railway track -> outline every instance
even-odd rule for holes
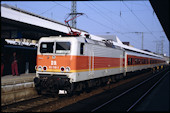
[[[168,69],[165,70],[161,71],[153,75],[154,76],[150,75],[144,77],[138,78],[128,82],[120,85],[109,90],[99,94],[83,100],[69,106],[67,106],[61,109],[56,110],[56,112],[79,112],[83,111],[88,112],[103,112],[118,111],[118,112],[122,111],[124,112],[133,111],[133,109],[142,99],[144,97],[151,91],[153,87],[157,85],[168,73]],[[163,74],[164,76],[161,75]]]
[[[59,98],[51,98],[43,96],[39,96],[41,97],[38,97],[27,100],[15,103],[8,105],[2,106],[1,109],[3,112],[19,112],[28,111],[26,110],[30,111],[29,110],[41,105],[47,103],[51,101],[53,101]]]
[[[132,76],[132,77],[128,79],[120,80],[120,81],[110,85],[109,87],[107,86],[102,87],[98,88],[97,88],[93,90],[89,93],[84,92],[79,95],[73,95],[72,97],[68,97],[63,95],[61,95],[58,97],[54,97],[42,96],[32,99],[16,103],[10,105],[2,106],[1,107],[1,111],[4,112],[47,112],[45,111],[49,112],[56,111],[57,109],[59,110],[63,108],[65,108],[65,106],[68,106],[78,102],[85,99],[89,98],[93,96],[98,95],[103,92],[106,92],[117,87],[135,80],[141,80],[145,79],[150,76],[151,76],[151,72],[147,72],[138,76]],[[92,110],[94,111],[98,110],[96,109],[97,110]],[[146,75],[147,74],[147,77]]]
[[[162,73],[158,73],[153,76],[152,76],[136,85],[127,90],[111,99],[110,100],[91,110],[91,112],[100,111],[127,111],[125,112],[133,111],[133,108],[153,89],[164,77],[168,75],[169,71],[165,73],[165,71],[164,70],[163,74],[165,75],[161,76]],[[118,107],[113,107],[115,106],[120,106]],[[106,105],[110,104],[109,105],[109,106]]]
[[[157,82],[152,85],[153,86],[149,88],[139,99],[134,102],[135,103],[131,105],[126,111],[128,112],[132,110],[133,110],[133,109],[145,96],[158,84],[169,72],[169,71],[161,77]]]

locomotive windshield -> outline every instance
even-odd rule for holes
[[[53,50],[54,42],[42,42],[40,48],[40,52],[43,53],[53,53]]]
[[[70,42],[54,42],[56,43],[52,42],[42,42],[40,46],[40,52],[43,53],[53,53],[54,47],[55,49],[54,53],[55,52],[57,54],[65,54],[70,52],[70,46],[71,46]]]
[[[70,42],[56,42],[56,51],[54,52],[62,54],[63,53],[69,53],[70,51],[70,46],[71,46]]]

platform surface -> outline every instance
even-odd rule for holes
[[[20,76],[18,76],[6,75],[1,77],[1,86],[7,85],[11,85],[21,83],[29,82],[33,82],[34,76],[35,78],[36,73],[29,73],[27,74],[20,74]]]

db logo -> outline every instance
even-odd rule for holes
[[[57,65],[57,62],[55,61],[51,61],[51,65]]]

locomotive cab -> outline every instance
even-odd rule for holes
[[[76,72],[75,74],[76,66],[76,55],[79,54],[83,53],[82,45],[80,43],[83,38],[77,39],[80,37],[50,37],[44,38],[46,37],[39,39],[39,44],[37,54],[36,76],[34,80],[35,86],[35,87],[40,95],[43,90],[44,90],[47,92],[51,92],[58,93],[59,90],[66,90],[67,92],[71,90],[72,85],[71,85],[75,80]]]

